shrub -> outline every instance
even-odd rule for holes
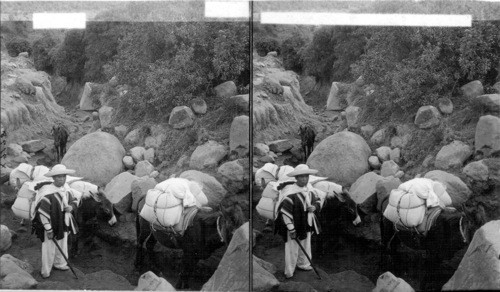
[[[32,51],[30,43],[27,39],[18,37],[15,37],[6,42],[6,48],[8,52],[8,54],[12,57],[17,57],[20,53],[24,52],[28,52],[31,56]]]
[[[43,35],[43,36],[35,40],[33,44],[33,56],[35,68],[38,70],[45,71],[50,74],[52,74],[55,68],[53,59],[54,49],[57,44],[56,40],[50,35]]]
[[[307,40],[300,35],[295,33],[292,37],[285,39],[281,45],[280,50],[283,61],[284,68],[287,70],[292,70],[298,73],[302,73],[303,67],[302,51],[306,44]]]
[[[84,31],[76,30],[69,30],[66,34],[63,42],[57,46],[54,56],[54,63],[58,74],[67,78],[67,82],[75,81],[79,82],[83,81],[85,61],[86,61],[85,54]]]
[[[280,47],[279,42],[275,39],[269,38],[265,38],[267,39],[260,40],[255,42],[255,49],[256,49],[259,56],[265,56],[270,52],[276,51],[279,55],[280,53]]]

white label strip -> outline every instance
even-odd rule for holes
[[[325,13],[303,12],[261,12],[261,23],[274,24],[291,24],[314,25],[339,25],[362,26],[433,26],[456,27],[470,27],[472,22],[471,15],[414,14],[363,14],[341,13]]]
[[[86,13],[33,13],[33,29],[86,29]]]
[[[249,1],[205,1],[205,17],[210,18],[249,18]]]

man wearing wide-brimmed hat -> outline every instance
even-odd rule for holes
[[[39,189],[36,200],[35,217],[33,221],[34,226],[38,226],[37,235],[42,241],[42,261],[41,274],[43,278],[48,278],[53,267],[59,270],[69,270],[66,260],[57,248],[53,240],[55,238],[67,258],[68,256],[68,246],[67,241],[69,232],[77,233],[77,225],[71,213],[77,207],[78,203],[77,199],[73,195],[69,186],[66,182],[66,175],[75,173],[75,170],[67,169],[63,164],[56,164],[45,176],[53,178],[53,182],[43,186]]]
[[[278,216],[276,220],[276,232],[280,234],[285,242],[285,277],[290,279],[293,275],[296,267],[302,270],[311,270],[312,266],[306,255],[302,251],[296,241],[297,238],[311,259],[311,236],[314,231],[317,235],[321,230],[319,222],[316,217],[316,213],[321,209],[321,200],[316,191],[309,182],[309,175],[317,173],[319,171],[310,168],[304,164],[300,164],[292,172],[288,173],[288,177],[295,177],[296,183],[287,186],[282,190],[283,198],[278,208]]]

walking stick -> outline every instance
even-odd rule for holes
[[[61,248],[58,244],[55,238],[52,238],[53,241],[60,252],[66,261],[68,266],[69,267],[76,278],[77,280],[78,278],[75,272],[69,262],[68,259],[64,253]]]
[[[303,247],[298,239],[299,238],[295,238],[295,240],[309,261],[311,265],[311,266],[318,277],[320,279],[322,279],[315,267],[314,267],[311,259],[308,254],[305,250],[304,247]]]

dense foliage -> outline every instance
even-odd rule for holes
[[[20,53],[24,52],[28,52],[31,56],[32,48],[31,50],[31,45],[28,39],[20,37],[15,37],[6,42],[6,48],[8,52],[8,54],[12,57],[17,57]]]
[[[279,55],[280,51],[280,45],[278,41],[276,39],[272,38],[267,38],[265,39],[259,40],[255,42],[255,48],[259,56],[265,56],[270,52],[276,51]]]
[[[56,71],[58,75],[66,77],[68,82],[82,82],[84,77],[84,69],[86,60],[85,53],[84,31],[80,30],[71,30],[67,32],[63,42],[59,44],[54,55],[54,60]]]
[[[54,49],[57,44],[57,40],[49,34],[45,34],[33,41],[33,57],[35,68],[38,70],[45,71],[50,74],[54,73],[54,64],[53,57],[55,53]]]
[[[296,34],[284,40],[281,45],[280,50],[283,61],[283,65],[286,70],[292,70],[300,74],[303,70],[303,66],[304,62],[303,59],[302,52],[307,42],[305,38],[299,34]]]

